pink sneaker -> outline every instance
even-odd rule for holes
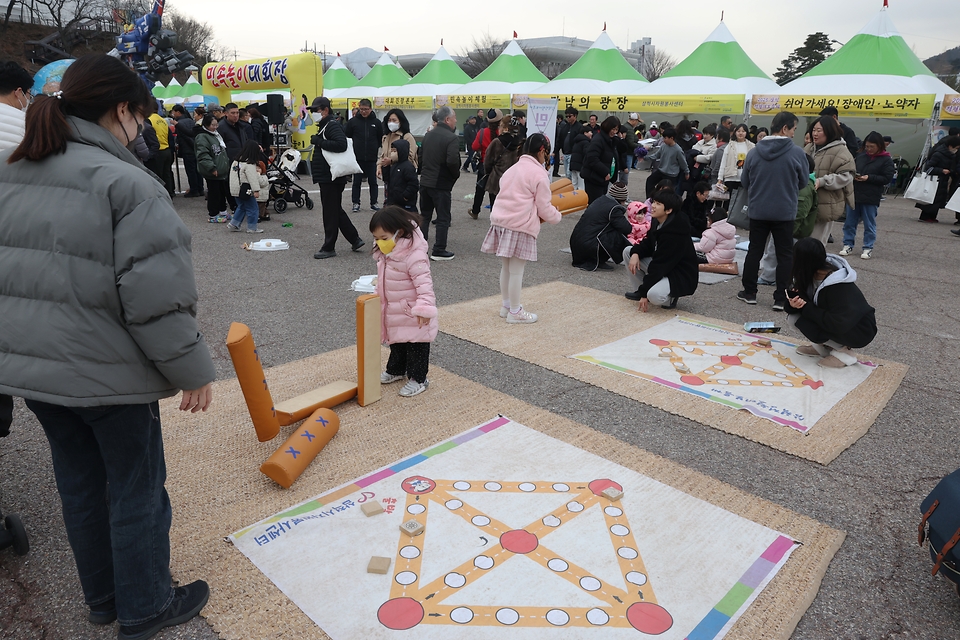
[[[509,312],[505,321],[509,324],[531,324],[537,322],[538,318],[536,314],[525,311],[522,306],[516,314]]]

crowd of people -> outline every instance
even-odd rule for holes
[[[188,231],[173,206],[175,156],[184,162],[189,198],[206,197],[208,219],[236,232],[260,233],[270,187],[265,164],[273,141],[259,108],[209,104],[190,113],[177,105],[166,120],[140,78],[113,57],[94,55],[80,58],[68,68],[56,95],[33,97],[31,75],[11,62],[0,65],[0,312],[10,333],[0,341],[0,419],[11,405],[10,395],[24,397],[50,442],[63,513],[91,623],[120,622],[119,638],[143,638],[197,615],[210,593],[204,581],[173,588],[169,572],[170,505],[166,492],[158,400],[182,392],[181,410],[197,412],[210,407],[215,368],[195,318],[197,301]],[[564,175],[587,195],[588,205],[569,236],[573,265],[591,272],[626,264],[627,299],[645,313],[655,304],[670,310],[697,290],[701,265],[726,265],[734,262],[737,223],[750,235],[737,299],[756,305],[760,285],[773,285],[773,306],[811,342],[796,349],[825,367],[843,368],[858,362],[851,350],[867,346],[878,332],[874,312],[856,285],[857,274],[845,257],[853,254],[858,226],[864,225],[861,259],[872,259],[882,192],[894,174],[886,138],[872,131],[862,141],[828,108],[808,128],[802,148],[794,142],[800,120],[788,111],[776,114],[769,129],[735,125],[728,115],[703,127],[691,120],[645,124],[637,113],[582,120],[572,106],[559,117],[553,137],[527,132],[525,112],[479,111],[464,123],[461,142],[456,112],[448,106],[437,108],[430,128],[419,145],[402,110],[392,108],[381,122],[366,99],[345,124],[321,95],[306,110],[313,148],[309,171],[320,192],[324,237],[315,259],[334,259],[340,234],[355,253],[367,245],[341,203],[347,182],[352,181],[352,213],[361,210],[362,184],[367,184],[382,314],[381,339],[391,347],[381,383],[405,382],[398,394],[413,398],[429,389],[429,350],[439,328],[430,262],[454,260],[450,245],[453,188],[463,173],[476,173],[476,194],[467,215],[476,221],[487,198],[491,224],[478,250],[500,258],[500,317],[508,324],[532,324],[539,318],[521,303],[523,272],[536,258],[541,223],[557,224],[562,214],[551,202],[550,178]],[[932,221],[957,186],[958,131],[932,149],[925,168],[940,181],[936,200],[921,209],[920,220]],[[643,201],[628,200],[628,176],[644,162],[651,162]],[[836,221],[843,221],[842,249],[834,256],[825,249]],[[359,172],[337,160],[351,147]]]

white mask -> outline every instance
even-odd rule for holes
[[[398,131],[401,125],[397,122],[390,121],[387,126],[388,126],[389,131],[394,132]]]

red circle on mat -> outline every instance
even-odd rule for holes
[[[699,386],[704,384],[703,379],[697,376],[691,375],[685,375],[680,378],[681,382],[688,385]]]
[[[823,386],[823,381],[814,381],[809,379],[805,379],[801,384],[809,387],[812,389],[817,389]]]
[[[499,541],[501,546],[507,551],[518,554],[526,554],[535,550],[539,546],[539,541],[536,535],[523,529],[509,531],[501,535]]]
[[[721,362],[728,365],[734,365],[734,366],[742,364],[742,360],[737,356],[724,355],[726,356],[721,356]]]
[[[600,496],[605,489],[612,487],[619,491],[623,491],[623,487],[620,484],[608,479],[598,479],[589,483],[588,487],[595,495]]]
[[[637,630],[648,635],[659,635],[670,629],[673,623],[672,617],[664,608],[657,604],[645,602],[638,602],[631,605],[627,610],[627,621]]]
[[[412,628],[422,621],[424,614],[422,604],[413,598],[405,597],[388,600],[378,609],[378,619],[386,627],[393,630],[404,630]]]
[[[403,480],[401,484],[403,490],[409,494],[417,495],[431,492],[436,487],[436,483],[431,479],[421,476],[412,476]]]
[[[670,344],[669,341],[664,340],[660,339],[650,339],[649,342],[654,345],[659,346],[667,346]]]

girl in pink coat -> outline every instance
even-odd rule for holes
[[[529,324],[537,321],[537,315],[524,310],[519,302],[525,262],[538,260],[536,241],[542,221],[557,224],[561,218],[559,210],[551,204],[551,191],[548,173],[545,164],[550,156],[550,143],[543,134],[535,133],[526,140],[520,159],[501,176],[500,191],[491,212],[491,225],[480,250],[501,257],[500,285],[502,300],[501,317],[511,324]]]
[[[729,264],[735,262],[736,240],[736,228],[726,220],[726,214],[722,208],[716,207],[708,216],[709,227],[704,231],[700,240],[694,246],[701,264]]]
[[[423,393],[428,387],[429,348],[438,331],[437,310],[427,251],[428,246],[419,227],[422,219],[418,215],[396,206],[386,206],[372,215],[369,228],[377,242],[373,254],[377,262],[377,293],[381,299],[381,335],[383,343],[390,345],[390,354],[385,371],[381,375],[381,384],[387,384],[406,378],[407,382],[399,392],[399,396],[410,397]]]

